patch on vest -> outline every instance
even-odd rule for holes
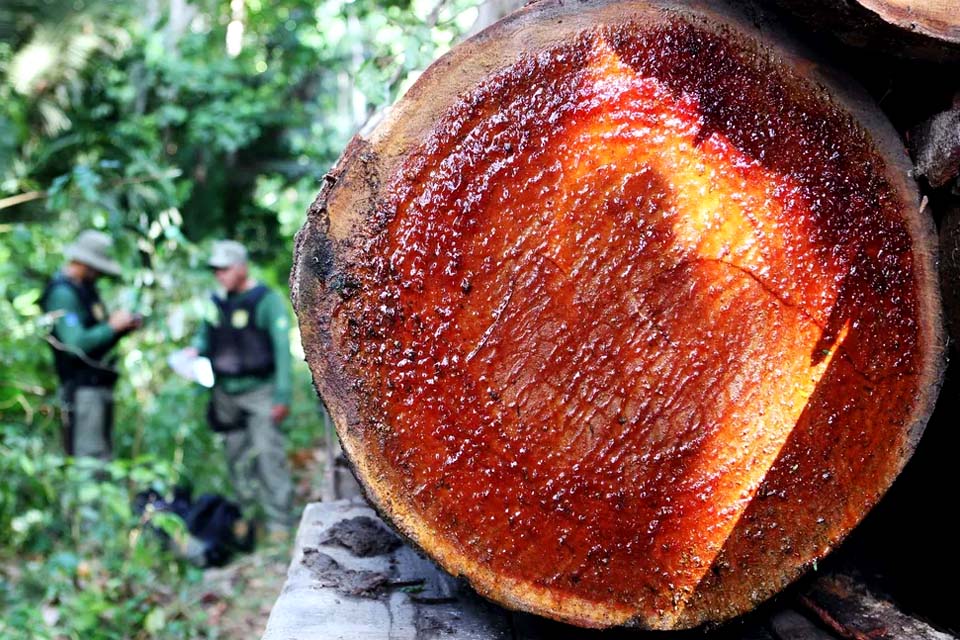
[[[247,310],[243,309],[236,309],[231,316],[231,324],[234,328],[239,329],[246,327],[249,321],[249,314]]]
[[[92,314],[94,319],[98,322],[103,322],[106,316],[105,310],[102,304],[96,302],[92,307]]]

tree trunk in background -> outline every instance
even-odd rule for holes
[[[180,39],[189,27],[191,22],[197,14],[197,10],[186,0],[170,0],[169,7],[169,15],[165,30],[165,44],[168,51],[175,49]]]
[[[467,35],[468,37],[476,34],[526,4],[525,0],[487,0],[477,6],[478,13],[477,18]]]

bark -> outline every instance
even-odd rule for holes
[[[690,627],[743,613],[784,587],[836,545],[886,491],[916,446],[939,390],[944,347],[932,223],[921,209],[902,142],[874,106],[755,11],[746,19],[717,3],[549,2],[533,3],[438,59],[371,134],[355,137],[326,181],[298,238],[291,287],[308,363],[367,496],[395,528],[455,575],[464,575],[481,594],[511,607],[584,626]]]
[[[903,57],[943,62],[960,62],[960,13],[955,2],[950,0],[776,0],[776,4],[810,25],[815,31],[832,33],[849,45],[877,49]]]
[[[912,131],[910,137],[910,147],[915,160],[915,171],[917,175],[926,177],[931,187],[941,187],[954,182],[960,173],[960,108],[955,108],[935,115]]]
[[[948,328],[954,350],[960,342],[960,209],[956,208],[948,211],[941,222],[940,235],[941,282],[943,298],[943,304]]]
[[[848,575],[834,574],[820,579],[813,585],[804,599],[808,608],[839,635],[854,640],[953,640],[955,636],[935,629],[925,622],[907,615],[886,599],[870,591],[859,581]]]

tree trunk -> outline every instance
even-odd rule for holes
[[[875,107],[797,48],[760,14],[745,19],[716,3],[545,1],[529,5],[437,60],[368,137],[355,137],[326,181],[298,238],[291,284],[308,362],[367,496],[394,526],[453,574],[463,574],[480,593],[509,606],[584,626],[690,627],[740,614],[783,588],[835,546],[882,496],[915,448],[939,389],[944,347],[931,221],[921,210],[902,143]]]
[[[943,62],[960,62],[960,8],[954,0],[775,0],[779,5],[806,22],[817,31],[825,30],[833,33],[848,44],[879,49],[901,56]]]

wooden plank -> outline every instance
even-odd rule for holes
[[[925,622],[909,616],[899,610],[894,604],[871,592],[860,582],[848,575],[838,573],[826,576],[816,581],[804,598],[804,602],[810,610],[819,616],[824,623],[837,631],[843,637],[855,640],[955,640],[956,636],[937,630]]]
[[[506,613],[480,599],[461,582],[443,573],[431,562],[404,545],[385,553],[368,557],[355,556],[349,549],[325,540],[328,530],[336,523],[359,517],[367,517],[380,522],[375,513],[359,499],[309,504],[302,517],[286,584],[272,611],[263,636],[263,640],[361,640],[365,639],[430,640],[455,637],[470,640],[509,640],[512,635]]]
[[[775,635],[780,640],[835,640],[835,636],[823,630],[807,618],[798,612],[791,609],[786,609],[771,615],[771,625]]]
[[[440,570],[434,563],[395,538],[361,497],[308,505],[303,513],[286,584],[270,615],[263,640],[437,640],[451,638],[470,640],[571,640],[660,638],[662,634],[627,630],[589,631],[527,614],[507,611],[477,596],[464,581]],[[778,608],[734,621],[710,632],[698,630],[670,634],[677,640],[842,640],[951,640],[955,637],[908,616],[846,574],[826,574],[800,595],[789,599]],[[331,540],[331,530],[350,531],[366,540],[341,536]]]
[[[734,621],[712,630],[697,629],[686,631],[674,631],[666,635],[662,632],[647,631],[625,628],[601,630],[587,630],[538,617],[527,613],[514,612],[512,616],[514,640],[663,640],[668,637],[672,640],[780,640],[769,633],[763,624],[765,620],[752,616]],[[829,640],[843,640],[838,637]]]

